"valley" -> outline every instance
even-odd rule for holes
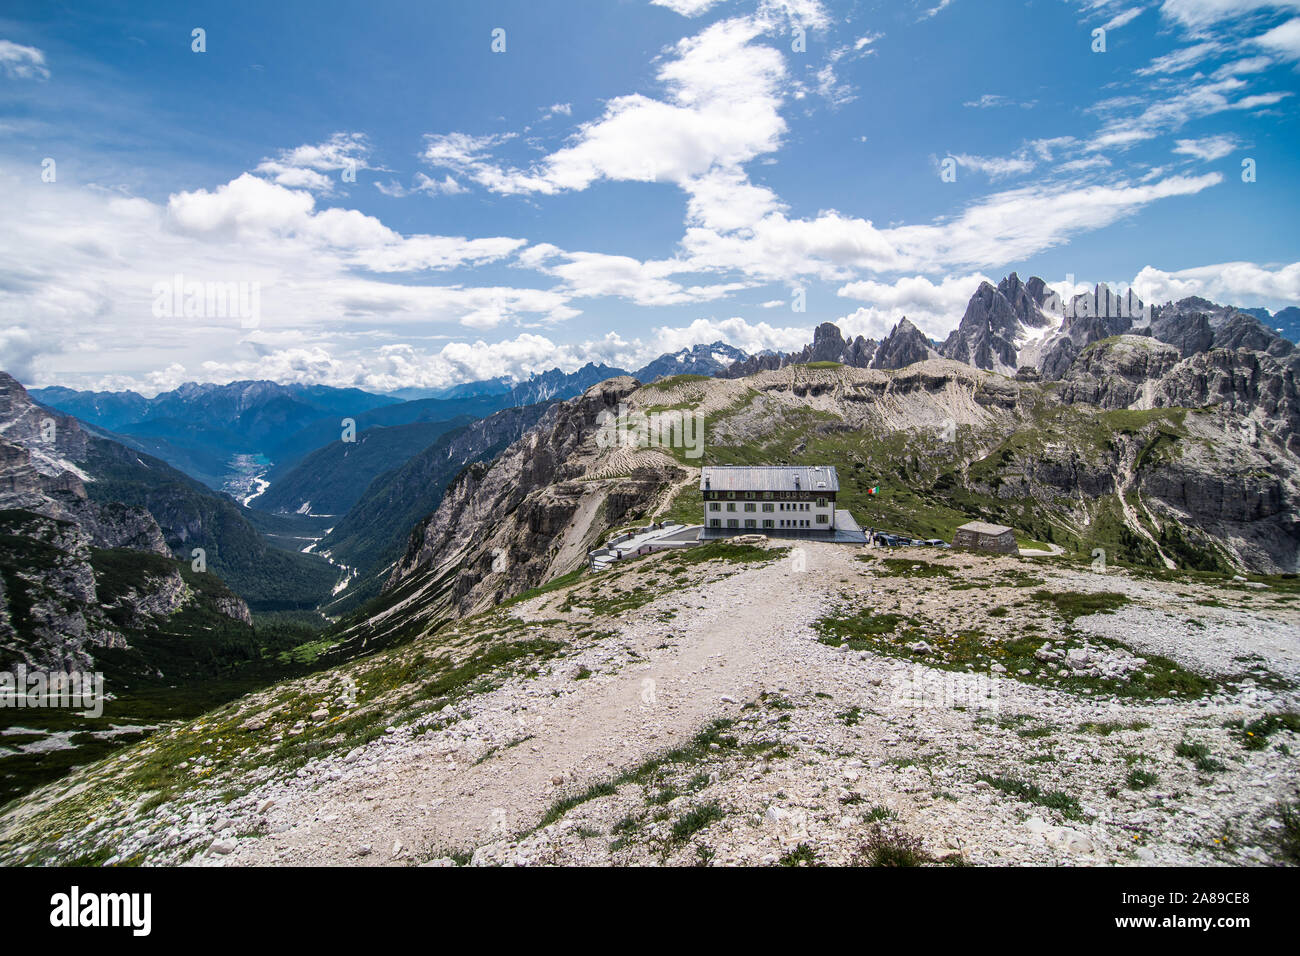
[[[662,357],[635,376],[600,366],[449,395],[364,399],[352,434],[321,414],[357,397],[299,389],[300,423],[268,427],[282,391],[250,382],[143,400],[42,391],[98,420],[85,424],[34,402],[12,378],[0,390],[6,460],[3,648],[10,660],[76,662],[108,673],[106,724],[61,712],[7,712],[0,736],[0,860],[25,863],[848,864],[899,854],[919,862],[1243,864],[1282,860],[1296,773],[1299,536],[1295,348],[1246,314],[1199,300],[1105,312],[1106,290],[1064,304],[1039,279],[982,285],[947,343],[930,342],[904,318],[879,344],[823,324],[802,352],[753,356],[716,344]],[[943,542],[972,517],[1012,527],[1022,557],[808,543],[795,563],[788,541],[705,545],[587,572],[587,553],[617,533],[652,520],[701,521],[700,467],[756,464],[835,465],[841,506],[863,527]],[[610,443],[600,424],[672,411],[703,423],[703,444],[639,443],[635,430]],[[219,489],[204,484],[203,448],[252,422]],[[207,421],[185,437],[163,414],[206,395],[188,414]]]

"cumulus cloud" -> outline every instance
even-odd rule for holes
[[[358,170],[371,168],[366,160],[372,150],[364,134],[338,132],[324,143],[303,145],[293,149],[281,151],[276,157],[263,160],[253,172],[280,185],[296,189],[307,189],[315,192],[332,193],[341,177],[332,174],[348,172],[353,178]]]
[[[764,29],[757,18],[739,18],[719,22],[675,45],[672,57],[662,64],[657,75],[667,92],[663,100],[636,93],[608,100],[602,117],[580,126],[571,143],[525,169],[503,166],[490,158],[490,151],[508,140],[505,136],[478,136],[458,132],[428,136],[422,156],[429,165],[453,171],[496,193],[549,195],[585,189],[601,180],[687,183],[719,167],[733,169],[759,155],[776,150],[786,126],[779,113],[785,66],[781,55],[772,48],[751,43]]]
[[[942,338],[957,325],[971,296],[982,281],[994,281],[980,272],[961,276],[947,276],[937,282],[920,275],[901,278],[891,283],[871,280],[848,283],[837,290],[838,296],[863,301],[866,305],[837,321],[848,334],[860,334],[880,340],[904,315],[931,338]]]
[[[1245,308],[1264,306],[1273,309],[1300,304],[1300,262],[1271,268],[1250,262],[1238,261],[1165,272],[1150,265],[1141,270],[1133,281],[1133,287],[1145,302],[1161,303],[1195,295]]]

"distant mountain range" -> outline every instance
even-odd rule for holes
[[[1293,354],[1300,327],[1300,309],[1290,307],[1272,315],[1263,309],[1242,310],[1195,297],[1148,308],[1132,291],[1116,294],[1103,285],[1065,301],[1036,276],[1025,283],[1013,272],[996,286],[984,282],[975,290],[958,325],[941,344],[928,338],[904,316],[881,342],[860,336],[847,340],[836,324],[826,322],[815,328],[813,342],[795,353],[763,353],[733,364],[719,375],[736,378],[792,365],[832,362],[857,368],[897,370],[930,358],[946,358],[1010,376],[1036,375],[1047,380],[1059,379],[1088,345],[1121,334],[1146,335],[1178,347],[1183,357],[1213,349],[1247,348],[1277,357]]]

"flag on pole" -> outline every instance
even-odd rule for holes
[[[879,488],[878,486],[874,486],[869,489],[869,495],[873,496],[878,494]]]

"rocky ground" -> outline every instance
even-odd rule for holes
[[[784,547],[745,560],[688,561],[679,553],[651,557],[473,619],[434,639],[258,695],[144,744],[8,809],[0,822],[0,857],[7,862],[93,861],[203,864],[743,864],[920,861],[979,864],[1256,864],[1284,861],[1278,806],[1299,796],[1300,607],[1287,589],[1092,571],[1051,559],[867,550],[809,543],[799,561]],[[129,771],[152,760],[168,763],[169,784]],[[492,649],[526,646],[531,654],[482,665]]]

